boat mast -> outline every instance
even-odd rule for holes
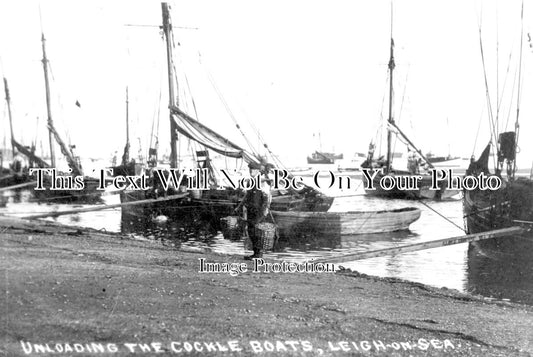
[[[4,76],[4,85],[6,98],[5,98],[7,103],[8,113],[10,128],[11,141],[12,153],[12,157],[14,157],[15,153],[15,145],[13,141],[14,137],[12,120],[12,116],[10,100],[9,88],[8,87],[7,79]]]
[[[162,2],[163,30],[166,41],[168,74],[169,92],[169,107],[179,106],[178,100],[174,94],[173,68],[172,67],[172,45],[171,36],[172,26],[169,11],[168,3]],[[172,168],[177,168],[177,126],[173,118],[172,113],[170,113],[170,143],[171,147],[170,160],[170,164]]]
[[[46,97],[47,112],[48,120],[48,127],[53,126],[52,113],[51,115],[50,93],[48,73],[48,60],[46,54],[45,41],[45,37],[43,32],[42,34],[42,47],[43,57],[42,61],[44,72],[45,81]],[[51,167],[55,167],[54,139],[52,131],[49,130],[49,139]]]
[[[395,67],[394,55],[393,51],[394,47],[394,42],[391,34],[390,55],[390,59],[388,65],[389,70],[390,74],[389,77],[390,82],[389,83],[389,111],[388,122],[389,124],[387,128],[387,149],[386,172],[389,172],[391,169],[391,158],[392,160],[391,145],[392,137],[391,126],[395,126],[394,121],[392,114],[393,98],[393,71]]]
[[[520,110],[521,90],[522,64],[523,50],[523,11],[524,5],[522,0],[521,11],[521,31],[520,50],[518,74],[517,102],[515,129],[514,158],[512,164],[512,168],[508,174],[511,180],[514,180],[516,169],[516,164],[517,146],[519,135],[519,128],[520,130],[519,121]]]
[[[128,87],[126,87],[126,142],[123,155],[122,158],[122,165],[126,165],[129,160],[129,150],[130,146],[129,135],[129,102]]]

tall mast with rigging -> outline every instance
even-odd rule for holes
[[[175,96],[174,91],[174,86],[172,60],[172,38],[171,40],[172,25],[170,16],[168,3],[162,2],[163,32],[165,36],[166,43],[168,74],[169,94],[169,106],[170,108],[178,106],[178,100]],[[177,126],[170,112],[170,143],[171,147],[170,158],[170,164],[172,168],[177,168]]]
[[[24,155],[30,160],[30,164],[35,163],[40,167],[51,167],[45,161],[35,155],[33,148],[31,150],[25,147],[19,143],[15,140],[13,128],[11,107],[9,90],[7,80],[8,79],[4,78],[4,85],[8,110],[10,126],[11,141],[12,153],[13,157],[15,155],[15,151]]]
[[[128,163],[129,159],[129,151],[130,147],[129,134],[129,102],[128,87],[126,87],[126,142],[122,158],[122,165],[126,165]]]
[[[5,98],[7,103],[8,113],[10,128],[11,141],[12,155],[13,157],[15,154],[15,149],[13,129],[12,116],[10,100],[10,95],[7,80],[4,76],[4,86],[6,98]]]
[[[394,41],[391,35],[390,53],[390,57],[388,65],[389,71],[389,111],[388,122],[389,124],[387,130],[387,149],[386,170],[388,173],[391,169],[391,158],[392,160],[391,145],[392,137],[391,126],[395,126],[394,119],[392,114],[393,98],[393,72],[395,67],[394,54],[393,49],[394,51]]]
[[[50,95],[49,81],[48,72],[48,60],[46,55],[45,38],[44,33],[42,33],[42,47],[43,57],[42,61],[44,73],[45,81],[46,99],[48,127],[53,126],[53,123],[51,110]],[[55,168],[55,161],[54,142],[53,133],[49,130],[49,136],[50,158],[51,166]]]
[[[524,5],[522,0],[521,11],[521,29],[519,65],[518,72],[519,70],[518,76],[517,99],[516,119],[515,124],[515,134],[514,155],[515,157],[512,164],[512,168],[510,171],[511,175],[511,179],[514,179],[516,170],[516,160],[517,146],[519,135],[519,117],[520,111],[521,89],[522,66],[523,48],[523,15]]]
[[[54,126],[53,123],[51,111],[50,94],[48,71],[48,60],[46,54],[45,41],[44,33],[42,33],[42,45],[43,57],[42,61],[43,65],[45,80],[46,98],[48,121],[47,123],[49,132],[50,151],[51,159],[51,166],[55,168],[54,139],[58,144],[62,153],[65,157],[71,170],[73,175],[83,175],[81,167],[77,160],[74,156],[71,149],[64,143]]]

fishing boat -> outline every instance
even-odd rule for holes
[[[367,159],[362,163],[361,167],[371,174],[370,179],[363,175],[363,180],[366,194],[388,198],[407,199],[433,199],[438,200],[452,197],[460,192],[457,190],[449,190],[444,183],[440,184],[439,189],[432,189],[432,181],[431,176],[427,173],[421,172],[420,168],[424,165],[429,169],[435,168],[433,164],[414,144],[403,132],[395,122],[393,115],[393,75],[395,67],[394,50],[394,41],[391,37],[390,48],[390,57],[388,65],[389,75],[389,95],[387,129],[387,143],[386,156],[375,157],[375,144],[371,142],[369,148]],[[401,170],[393,167],[394,154],[392,149],[393,133],[400,137],[407,145],[409,153],[407,160],[407,170]],[[381,180],[386,176],[391,177],[397,182],[396,177],[407,180],[411,177],[419,176],[418,187],[407,189],[398,185],[389,189],[381,186]]]
[[[528,232],[500,238],[496,238],[469,243],[468,252],[468,275],[467,286],[470,292],[500,299],[510,299],[527,303],[532,303],[531,294],[526,293],[532,289],[533,265],[532,253],[533,249],[533,235],[531,231],[533,224],[533,179],[526,177],[518,177],[514,175],[515,169],[511,169],[511,176],[504,178],[502,187],[495,191],[465,190],[463,194],[463,212],[465,228],[468,234],[483,232],[513,226],[523,226]],[[488,168],[490,143],[478,160],[473,162],[466,174],[475,175],[484,172],[487,176],[491,174]],[[501,176],[497,170],[493,175]],[[511,167],[514,167],[513,160],[511,160]],[[500,145],[500,153],[504,151]]]
[[[499,135],[514,139],[501,141],[498,147],[498,166],[495,173],[490,173],[488,161],[491,144],[487,146],[479,158],[471,164],[466,173],[467,175],[476,176],[482,173],[487,177],[494,175],[503,180],[500,188],[496,190],[464,190],[463,195],[463,210],[465,218],[465,227],[468,233],[476,233],[501,228],[519,225],[533,227],[533,179],[526,177],[519,177],[515,175],[516,168],[515,159],[516,142],[514,140],[516,132],[507,132]],[[499,238],[477,243],[485,247],[489,247],[497,250],[532,249],[533,245],[530,239]],[[501,177],[502,167],[505,160],[509,169],[507,177]]]
[[[37,163],[39,168],[47,168],[51,169],[61,177],[56,179],[53,174],[44,175],[44,189],[37,189],[33,190],[35,196],[40,200],[56,203],[70,203],[74,202],[85,203],[101,203],[101,191],[97,191],[98,180],[84,175],[80,158],[74,154],[75,145],[67,145],[61,137],[55,127],[52,114],[50,87],[48,70],[49,62],[46,54],[45,37],[43,32],[41,38],[43,59],[42,60],[44,75],[47,113],[47,124],[49,139],[50,159],[50,163],[48,163],[20,145],[15,146],[21,153],[27,156],[30,161]],[[55,145],[59,146],[60,150],[68,164],[69,172],[61,173],[56,167],[57,162],[55,154]],[[76,177],[81,179],[84,184],[77,187],[70,187],[66,182],[76,182]],[[59,181],[61,183],[60,187],[52,189]]]
[[[322,150],[322,146],[321,135],[319,131],[318,136],[318,148],[320,149],[314,151],[311,155],[307,157],[307,164],[334,164],[336,160],[343,159],[344,155],[342,153],[338,154],[331,152],[327,152]],[[315,136],[315,134],[312,135]]]
[[[426,157],[430,163],[431,162],[433,164],[441,163],[445,163],[444,164],[451,161],[454,161],[461,158],[455,156],[455,157],[450,155],[444,156],[437,156],[434,154],[430,152],[428,153],[426,153]]]
[[[328,212],[332,205],[334,198],[326,195],[311,186],[304,186],[301,190],[287,189],[272,190],[271,210],[273,219],[284,237],[299,235],[307,229],[313,227],[315,232],[334,235],[341,234],[374,233],[407,229],[411,223],[420,217],[420,210],[413,208],[368,212],[352,212],[338,213]],[[180,187],[163,190],[155,184],[147,191],[122,191],[121,196],[122,202],[128,202],[153,199],[147,204],[133,209],[124,206],[123,217],[130,220],[136,216],[143,221],[162,214],[172,220],[191,220],[216,225],[222,217],[235,215],[234,209],[242,199],[244,190],[219,186],[215,188],[207,187],[201,190],[191,190]],[[263,173],[268,171],[269,164],[258,155],[248,151],[219,134],[194,118],[183,110],[174,94],[175,82],[174,68],[169,60],[168,67],[170,124],[173,131],[203,146],[204,150],[196,151],[197,167],[211,174],[214,170],[209,152],[214,152],[227,157],[241,159],[246,163],[253,163],[264,168]],[[172,59],[172,36],[170,15],[167,3],[162,3],[163,29],[166,40],[167,58]],[[174,138],[171,142],[170,158],[171,168],[177,167],[177,157]],[[176,196],[175,200],[162,202],[157,199],[166,196]],[[210,183],[214,182],[214,175],[207,178],[198,180]],[[275,161],[275,155],[270,155]],[[151,171],[157,172],[154,167]]]
[[[4,167],[4,158],[8,158],[3,156],[7,150],[2,151],[0,159],[0,187],[6,188],[16,186],[28,182],[29,178],[28,171],[28,164],[20,154],[19,156],[19,152],[23,152],[32,155],[30,148],[22,146],[14,139],[13,128],[13,121],[12,116],[10,94],[7,80],[4,76],[4,86],[6,105],[7,103],[10,132],[10,136],[11,148],[10,153],[11,159],[7,167]],[[38,163],[42,165],[47,163]]]
[[[497,190],[485,190],[477,189],[463,191],[463,208],[465,227],[468,233],[474,233],[512,226],[523,226],[530,231],[533,226],[533,181],[531,177],[517,175],[517,154],[519,150],[518,143],[520,128],[519,122],[520,106],[520,99],[516,103],[516,117],[513,130],[499,133],[498,120],[497,114],[493,116],[494,111],[491,105],[487,81],[485,81],[489,119],[492,138],[497,138],[497,141],[491,140],[477,160],[472,159],[471,163],[465,174],[469,176],[479,177],[483,175],[488,178],[495,177],[503,182]],[[533,239],[530,232],[523,235],[493,239],[472,243],[477,249],[491,251],[508,253],[509,259],[515,259],[512,257],[528,254],[530,263],[533,249]],[[522,44],[520,50],[520,59],[517,69],[518,77],[517,98],[521,97],[522,80],[521,76],[522,62]],[[491,166],[489,162],[491,156],[494,161]]]
[[[273,165],[266,162],[263,157],[236,144],[199,121],[184,110],[177,94],[177,78],[173,62],[174,43],[170,10],[168,3],[162,3],[163,31],[166,46],[169,99],[169,112],[171,139],[170,144],[170,171],[179,169],[177,142],[177,134],[200,146],[191,155],[194,159],[194,166],[187,169],[201,170],[204,175],[192,178],[202,186],[199,190],[181,186],[161,187],[161,175],[166,172],[155,166],[145,166],[145,173],[151,177],[149,190],[125,190],[121,192],[121,202],[127,202],[151,200],[145,205],[122,209],[122,214],[146,220],[160,215],[175,219],[190,218],[204,221],[208,218],[217,223],[220,218],[234,214],[234,210],[244,196],[244,190],[223,184],[219,178],[220,174],[215,168],[212,157],[216,155],[239,160],[246,164],[252,164],[262,167],[263,174]],[[327,210],[331,205],[333,199],[307,186],[308,189],[297,192],[293,190],[281,190],[275,193],[272,204],[280,210],[286,210],[290,207],[298,207],[304,209]],[[177,199],[163,202],[157,199],[174,195]],[[275,163],[276,158],[270,155]]]
[[[420,209],[413,207],[406,207],[397,209],[373,211],[337,212],[276,211],[272,211],[275,222],[282,237],[291,237],[301,235],[325,235],[330,236],[380,233],[397,231],[409,229],[410,224],[414,222],[420,218],[421,213]]]

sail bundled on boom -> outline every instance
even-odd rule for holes
[[[252,162],[259,163],[259,159],[236,144],[222,136],[184,112],[176,106],[171,106],[170,110],[178,131],[185,136],[194,141],[218,153],[228,157],[237,158],[241,158],[248,163]]]
[[[16,141],[17,140],[13,139],[11,141],[15,148],[21,153],[36,163],[38,167],[47,168],[51,167],[50,166],[49,164],[34,154],[34,153],[24,146]]]

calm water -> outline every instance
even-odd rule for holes
[[[512,257],[488,256],[473,249],[467,243],[450,246],[422,251],[338,264],[367,274],[388,277],[395,277],[425,284],[481,294],[488,297],[533,304],[533,262],[518,262],[520,273],[507,264]],[[266,253],[266,257],[294,261],[300,261],[342,254],[366,251],[456,236],[463,235],[462,207],[460,198],[439,202],[427,201],[422,202],[372,198],[365,196],[358,180],[351,189],[337,190],[325,190],[325,192],[336,197],[331,211],[376,210],[409,206],[415,206],[422,210],[421,218],[412,225],[409,231],[380,234],[327,237],[316,237],[302,241],[279,242],[278,251]],[[207,227],[192,229],[166,222],[140,227],[134,222],[121,222],[121,209],[101,211],[62,216],[52,219],[64,224],[89,227],[114,232],[124,232],[140,238],[164,239],[166,243],[191,247],[207,247],[216,252],[228,254],[250,254],[242,242],[236,242],[223,239],[222,234]],[[0,214],[10,214],[19,215],[64,210],[84,206],[74,205],[40,204],[32,201],[31,191],[22,191],[17,193],[4,193],[0,204]],[[103,197],[107,204],[120,203],[119,195],[111,194]]]

